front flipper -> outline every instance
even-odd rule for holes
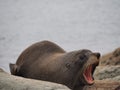
[[[10,71],[12,75],[16,75],[17,71],[17,65],[15,64],[10,63],[9,65]]]

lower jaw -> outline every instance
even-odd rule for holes
[[[93,85],[94,83],[94,79],[90,81],[85,79],[84,75],[82,78],[83,78],[82,81],[85,85]]]
[[[93,82],[86,82],[85,80],[84,84],[87,85],[93,85],[94,84],[94,80]]]
[[[94,84],[94,80],[91,81],[85,80],[85,83],[88,85],[93,85]]]
[[[90,82],[86,82],[89,84],[87,85],[93,85],[94,83],[94,81]]]
[[[90,82],[84,79],[84,75],[81,80],[80,78],[79,85],[83,86],[86,85],[93,85],[94,84],[94,80]],[[81,84],[81,82],[82,82],[82,83]]]

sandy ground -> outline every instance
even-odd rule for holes
[[[120,47],[120,0],[0,0],[0,67],[1,67],[7,71],[9,71],[8,65],[11,61],[11,63],[15,63],[20,53],[27,47],[33,43],[44,40],[48,40],[52,41],[56,43],[65,49],[65,50],[70,51],[78,49],[82,49],[84,48],[89,49],[93,51],[98,51],[102,53],[103,54],[111,51],[118,47]]]

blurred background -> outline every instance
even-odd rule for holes
[[[0,67],[9,72],[9,63],[15,63],[18,57],[23,50],[32,44],[43,40],[49,40],[56,43],[67,51],[71,51],[81,49],[90,49],[90,50],[99,52],[102,54],[108,53],[117,48],[120,47],[120,0],[0,0]]]

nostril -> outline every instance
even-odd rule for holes
[[[94,53],[95,57],[96,55],[98,59],[99,59],[101,55],[99,54],[101,53]]]

